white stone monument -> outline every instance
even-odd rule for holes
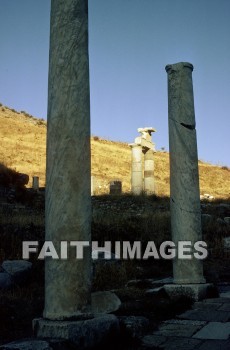
[[[132,150],[132,158],[131,181],[131,190],[134,195],[139,195],[143,193],[150,195],[155,193],[154,165],[154,161],[155,145],[152,141],[151,134],[157,130],[151,127],[147,127],[145,128],[138,128],[138,132],[142,135],[136,138],[134,143],[129,144]],[[144,170],[143,165],[142,156],[144,153]]]

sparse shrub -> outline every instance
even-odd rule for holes
[[[94,136],[93,139],[94,141],[98,141],[99,139],[99,137],[98,136]]]
[[[45,125],[45,120],[44,119],[40,119],[37,121],[37,125]]]
[[[225,170],[229,171],[230,169],[230,168],[229,168],[226,166],[222,166],[222,169]]]
[[[7,167],[5,164],[1,163],[0,164],[0,185],[4,186],[5,187],[10,187],[16,183],[18,183],[19,182],[20,174],[15,170]]]
[[[129,268],[130,262],[106,263],[107,262],[99,264],[98,264],[95,269],[95,275],[93,281],[93,286],[94,290],[108,290],[116,288],[120,288],[120,287],[125,285],[130,277],[131,279],[133,275],[130,275],[130,266]]]
[[[0,103],[0,108],[2,105],[2,103]]]

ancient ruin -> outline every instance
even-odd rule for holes
[[[37,176],[33,176],[32,181],[32,186],[33,190],[38,191],[39,191],[39,177]]]
[[[90,143],[90,116],[89,81],[88,40],[88,0],[52,0],[51,5],[51,22],[50,45],[48,111],[47,156],[46,191],[46,241],[51,241],[58,246],[61,241],[88,241],[90,246],[91,236]],[[34,328],[37,336],[42,338],[52,337],[70,339],[77,345],[81,341],[82,348],[97,343],[117,320],[112,314],[94,318],[91,309],[91,251],[88,245],[84,250],[84,259],[75,259],[74,248],[68,259],[45,259],[45,300],[44,319],[34,320]]]
[[[136,138],[134,143],[129,144],[132,150],[132,155],[131,186],[131,190],[134,195],[139,195],[145,193],[148,195],[155,193],[154,166],[154,161],[155,145],[152,141],[151,133],[156,132],[155,128],[149,127],[144,128],[138,128],[138,132],[142,135]],[[144,154],[144,171],[143,169],[142,154]],[[143,179],[143,174],[144,176],[144,182]]]
[[[199,186],[198,163],[196,131],[192,76],[193,67],[191,63],[183,62],[166,66],[168,77],[168,108],[169,130],[170,166],[170,203],[171,221],[172,239],[175,244],[179,241],[190,241],[193,247],[195,242],[202,240],[201,221],[200,195]],[[191,293],[195,292],[197,298],[200,298],[202,293],[207,289],[203,275],[203,264],[201,260],[194,258],[186,260],[177,258],[173,260],[173,266],[174,286],[168,286],[169,290],[175,292],[175,285],[178,286],[179,293],[182,293],[182,287],[187,290],[189,285],[191,285]]]

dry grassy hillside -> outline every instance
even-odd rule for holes
[[[1,125],[0,134],[1,141],[0,148],[0,162],[4,162],[7,166],[28,174],[31,180],[33,175],[40,176],[40,186],[45,186],[45,155],[46,123],[40,119],[36,119],[24,112],[19,113],[5,106],[0,106],[0,121]],[[115,179],[122,180],[124,192],[130,191],[130,183],[131,151],[127,144],[98,139],[97,137],[92,137],[92,173],[95,177],[99,192],[108,192],[108,182]],[[201,194],[208,193],[220,198],[226,198],[230,196],[230,172],[228,168],[224,167],[215,166],[199,161]],[[158,152],[155,155],[155,174],[157,185],[159,195],[169,195],[169,157],[168,153]]]

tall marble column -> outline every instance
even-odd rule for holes
[[[154,169],[154,153],[153,149],[148,149],[144,154],[144,190],[147,195],[150,195],[155,193],[155,188]]]
[[[183,62],[165,66],[168,74],[168,106],[169,128],[170,166],[170,198],[172,239],[176,244],[180,241],[191,241],[193,246],[194,242],[202,240],[200,200],[198,166],[197,144],[194,105],[192,75],[193,67],[191,63]],[[173,264],[174,284],[197,284],[206,282],[203,276],[203,264],[201,260],[192,257],[192,259],[174,259]]]
[[[134,143],[128,145],[132,148],[132,156],[131,185],[131,190],[134,195],[139,195],[142,193],[143,189],[143,183],[142,164],[142,146],[138,144]]]
[[[90,178],[90,107],[89,84],[88,35],[88,0],[51,0],[51,18],[49,76],[48,103],[47,165],[46,182],[46,240],[52,242],[57,249],[60,245],[60,241],[90,241],[91,203]],[[48,319],[57,320],[73,318],[88,311],[90,303],[90,287],[91,283],[90,274],[91,260],[90,249],[85,248],[83,260],[76,259],[76,249],[73,247],[69,249],[70,254],[66,260],[45,259],[45,304],[44,317]]]

